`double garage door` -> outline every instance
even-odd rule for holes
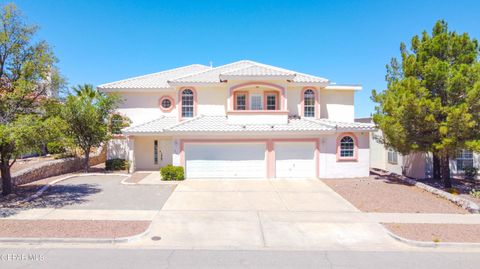
[[[184,149],[185,156],[186,178],[263,178],[267,177],[266,142],[259,142],[257,143],[186,143]],[[315,162],[314,160],[315,142],[274,142],[275,157],[274,168],[276,178],[308,178],[315,177]]]

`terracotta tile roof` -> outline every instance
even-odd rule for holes
[[[124,133],[157,133],[162,132],[167,128],[175,124],[177,121],[175,117],[169,117],[161,116],[160,118],[137,125],[125,128],[121,131]]]
[[[348,131],[371,131],[375,130],[373,124],[337,122],[321,119],[290,118],[287,124],[277,124],[273,125],[265,124],[253,124],[249,125],[235,124],[229,124],[226,116],[207,116],[201,115],[177,124],[174,117],[163,117],[140,125],[127,128],[122,131],[126,134],[145,133],[158,133],[162,132],[176,134],[174,133],[196,132],[200,133],[217,132],[297,132],[312,131],[325,132]]]
[[[169,81],[172,83],[220,83],[223,77],[239,77],[243,76],[252,77],[258,76],[259,77],[285,77],[289,79],[293,82],[306,83],[328,83],[327,79],[297,72],[277,67],[247,60],[240,61],[207,70],[194,74],[192,74]]]
[[[151,74],[140,76],[118,81],[105,84],[98,86],[99,89],[140,89],[153,88],[157,89],[166,88],[171,88],[167,81],[181,77],[191,74],[211,69],[210,67],[198,64],[194,64],[186,66]]]

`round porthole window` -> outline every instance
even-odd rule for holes
[[[166,112],[170,111],[173,107],[173,100],[172,98],[168,96],[164,96],[159,100],[159,104],[161,109],[162,110]]]

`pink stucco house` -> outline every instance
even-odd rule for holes
[[[369,175],[369,133],[374,131],[374,125],[367,123],[354,122],[354,94],[362,88],[355,85],[339,85],[330,83],[328,79],[255,62],[244,60],[220,66],[214,68],[196,64],[101,85],[97,88],[103,92],[120,94],[124,101],[117,111],[132,120],[131,126],[122,130],[122,135],[109,142],[108,158],[125,158],[131,162],[131,170],[156,170],[167,164],[185,166],[186,178],[328,178],[361,177]]]

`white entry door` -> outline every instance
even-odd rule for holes
[[[274,146],[275,148],[275,169],[277,178],[314,178],[316,174],[316,167],[314,159],[315,146],[315,142],[275,142]]]
[[[198,144],[190,143],[186,143],[184,150],[185,154],[186,178],[262,178],[266,177],[265,147],[265,143],[202,143]]]

